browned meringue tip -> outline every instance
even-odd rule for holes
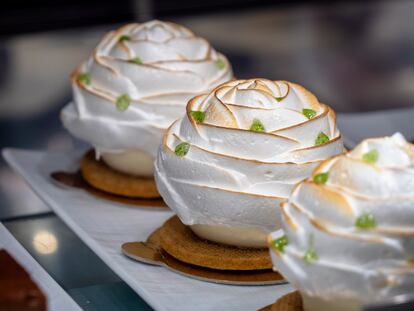
[[[334,143],[341,139],[342,139],[342,137],[340,133],[338,136],[331,139],[327,142],[319,145],[315,145],[299,149],[296,149],[295,152],[299,152],[308,150],[317,149]]]
[[[269,165],[277,165],[300,166],[306,166],[314,164],[320,162],[318,161],[319,160],[300,163],[288,162],[272,162],[262,161],[254,159],[250,159],[242,158],[235,156],[214,152],[193,144],[189,142],[192,148],[195,148],[207,153],[218,156],[231,159],[248,162],[253,163],[260,165],[264,164],[264,165],[268,164]],[[170,134],[169,132],[170,128],[167,129],[168,133],[166,132],[163,137],[162,144],[165,148],[167,150],[172,153],[174,153],[174,151],[168,146],[167,142],[167,138]],[[173,135],[180,141],[184,141],[174,133],[171,135]],[[180,121],[181,120],[177,120],[176,122]]]
[[[287,203],[285,202],[281,204],[281,213],[283,216],[283,218],[288,226],[294,231],[297,231],[299,227],[299,226],[292,217],[288,214],[287,209]]]
[[[237,194],[246,196],[259,198],[266,199],[270,199],[274,200],[281,201],[285,200],[286,198],[274,196],[262,195],[263,194],[250,193],[241,191],[237,191],[233,190],[225,189],[214,187],[202,185],[195,185],[198,187],[203,188],[216,190],[220,192],[236,193]]]

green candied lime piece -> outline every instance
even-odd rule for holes
[[[327,172],[323,172],[325,173],[320,173],[313,176],[313,181],[317,184],[325,184],[327,182],[329,175],[329,173]]]
[[[260,132],[264,132],[265,130],[265,128],[261,121],[258,119],[254,119],[250,128],[251,131]]]
[[[224,69],[226,64],[224,60],[222,59],[217,59],[215,62],[216,67],[220,70]]]
[[[358,217],[355,222],[355,227],[362,229],[370,229],[375,228],[377,224],[375,218],[372,214],[368,213],[364,213]]]
[[[311,248],[309,248],[305,253],[303,258],[307,263],[311,263],[316,261],[319,260],[319,257],[315,249]]]
[[[78,81],[87,85],[90,85],[91,83],[91,79],[90,74],[86,73],[80,73],[77,77],[77,79]]]
[[[196,122],[201,123],[204,121],[205,117],[205,112],[199,111],[191,111],[192,118],[196,121]]]
[[[185,156],[188,152],[190,148],[190,144],[185,142],[178,144],[175,148],[175,153],[176,155],[181,157]]]
[[[130,98],[128,94],[124,94],[120,96],[119,96],[116,101],[116,106],[119,111],[124,111],[129,107],[131,99]]]
[[[362,157],[363,161],[373,164],[377,162],[379,157],[379,153],[378,150],[374,149],[368,152],[364,153]]]
[[[286,236],[287,235],[283,235],[283,236],[277,239],[272,241],[272,243],[273,247],[277,249],[279,251],[283,253],[285,248],[288,244],[288,240]]]
[[[119,40],[120,42],[127,41],[131,40],[130,36],[126,35],[123,35],[119,37]]]
[[[142,62],[140,58],[138,57],[136,57],[131,59],[130,58],[129,62],[140,65],[141,63],[142,65]]]
[[[302,111],[305,117],[308,117],[306,118],[311,119],[316,116],[316,111],[312,109],[306,108],[305,107]]]
[[[275,97],[275,98],[277,102],[281,102],[285,97]]]
[[[329,137],[325,134],[326,133],[320,132],[317,137],[315,141],[315,145],[320,145],[325,143],[329,141]]]

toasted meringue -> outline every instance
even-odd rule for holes
[[[294,189],[288,201],[282,205],[283,230],[279,230],[270,236],[271,253],[275,268],[302,293],[306,311],[343,309],[344,310],[361,310],[363,304],[377,302],[395,295],[411,292],[414,287],[414,145],[407,143],[403,136],[398,133],[390,137],[368,139],[362,142],[352,151],[325,161],[315,171],[312,178],[301,183]]]
[[[218,87],[209,94],[197,96],[188,103],[186,116],[172,124],[166,133],[155,164],[155,174],[158,190],[170,208],[174,210],[183,222],[188,225],[197,225],[194,231],[203,237],[218,242],[241,246],[262,247],[266,244],[265,233],[280,227],[280,216],[279,203],[287,198],[294,185],[308,177],[321,161],[343,152],[342,140],[336,125],[334,112],[327,106],[318,102],[315,96],[297,84],[283,81],[272,81],[264,79],[252,79],[228,82]],[[315,146],[316,139],[323,132],[329,141]],[[304,115],[303,109],[312,110],[314,115],[309,118]],[[243,228],[250,229],[244,237],[240,233]],[[256,229],[258,234],[252,234]]]
[[[196,95],[208,91],[233,77],[231,67],[225,56],[215,51],[206,40],[196,36],[185,27],[170,23],[157,21],[152,21],[142,24],[129,24],[107,34],[98,45],[88,60],[79,66],[72,75],[74,101],[64,108],[61,115],[64,126],[75,136],[90,143],[95,149],[98,157],[102,154],[112,154],[104,159],[109,165],[116,169],[138,175],[153,175],[153,161],[165,130],[175,120],[183,115],[187,101]],[[132,150],[132,155],[124,155]],[[129,160],[122,164],[126,156]],[[135,160],[131,160],[138,154]]]

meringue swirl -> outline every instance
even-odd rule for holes
[[[231,67],[225,56],[215,51],[205,39],[196,36],[187,28],[174,24],[155,20],[141,24],[129,24],[107,34],[98,45],[88,60],[79,67],[72,75],[73,92],[74,98],[72,103],[66,106],[62,112],[62,119],[65,126],[72,134],[92,144],[98,153],[118,153],[129,150],[143,150],[155,157],[165,129],[175,120],[183,115],[187,101],[196,95],[208,91],[233,77]]]
[[[336,126],[335,113],[327,106],[318,102],[315,96],[299,85],[284,81],[272,81],[263,79],[233,81],[223,84],[215,89],[209,94],[200,95],[189,101],[185,117],[173,123],[166,133],[155,164],[155,176],[159,192],[170,208],[175,211],[185,224],[223,225],[259,228],[268,231],[280,226],[280,212],[276,206],[287,197],[295,184],[308,177],[316,166],[323,160],[344,151],[341,136]],[[327,142],[316,144],[317,138],[322,134],[326,136]],[[313,116],[305,117],[303,109],[313,110]]]
[[[395,295],[412,292],[414,284],[414,145],[407,143],[403,136],[398,133],[390,137],[368,139],[362,142],[352,151],[326,161],[314,171],[314,177],[301,183],[295,188],[287,202],[282,205],[283,230],[273,233],[270,238],[272,247],[271,253],[275,267],[297,288],[307,296],[336,300],[340,297],[364,303],[370,303]],[[280,248],[282,240],[286,241],[285,246]]]

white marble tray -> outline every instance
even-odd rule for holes
[[[72,299],[52,278],[31,256],[8,231],[0,222],[0,249],[4,249],[18,261],[26,270],[31,276],[31,277],[41,289],[43,293],[47,296],[48,310],[53,311],[71,311],[82,310]]]
[[[157,310],[255,310],[272,303],[282,295],[293,290],[290,285],[258,286],[243,286],[221,285],[199,281],[182,276],[161,267],[153,266],[135,262],[122,255],[120,247],[123,242],[145,240],[147,236],[173,214],[167,210],[131,207],[94,198],[89,194],[81,190],[60,187],[53,183],[49,175],[52,171],[61,170],[75,170],[78,165],[79,153],[63,154],[8,149],[3,151],[3,155],[12,168],[25,178],[32,188],[54,211],[105,263],[127,283],[150,305]]]

